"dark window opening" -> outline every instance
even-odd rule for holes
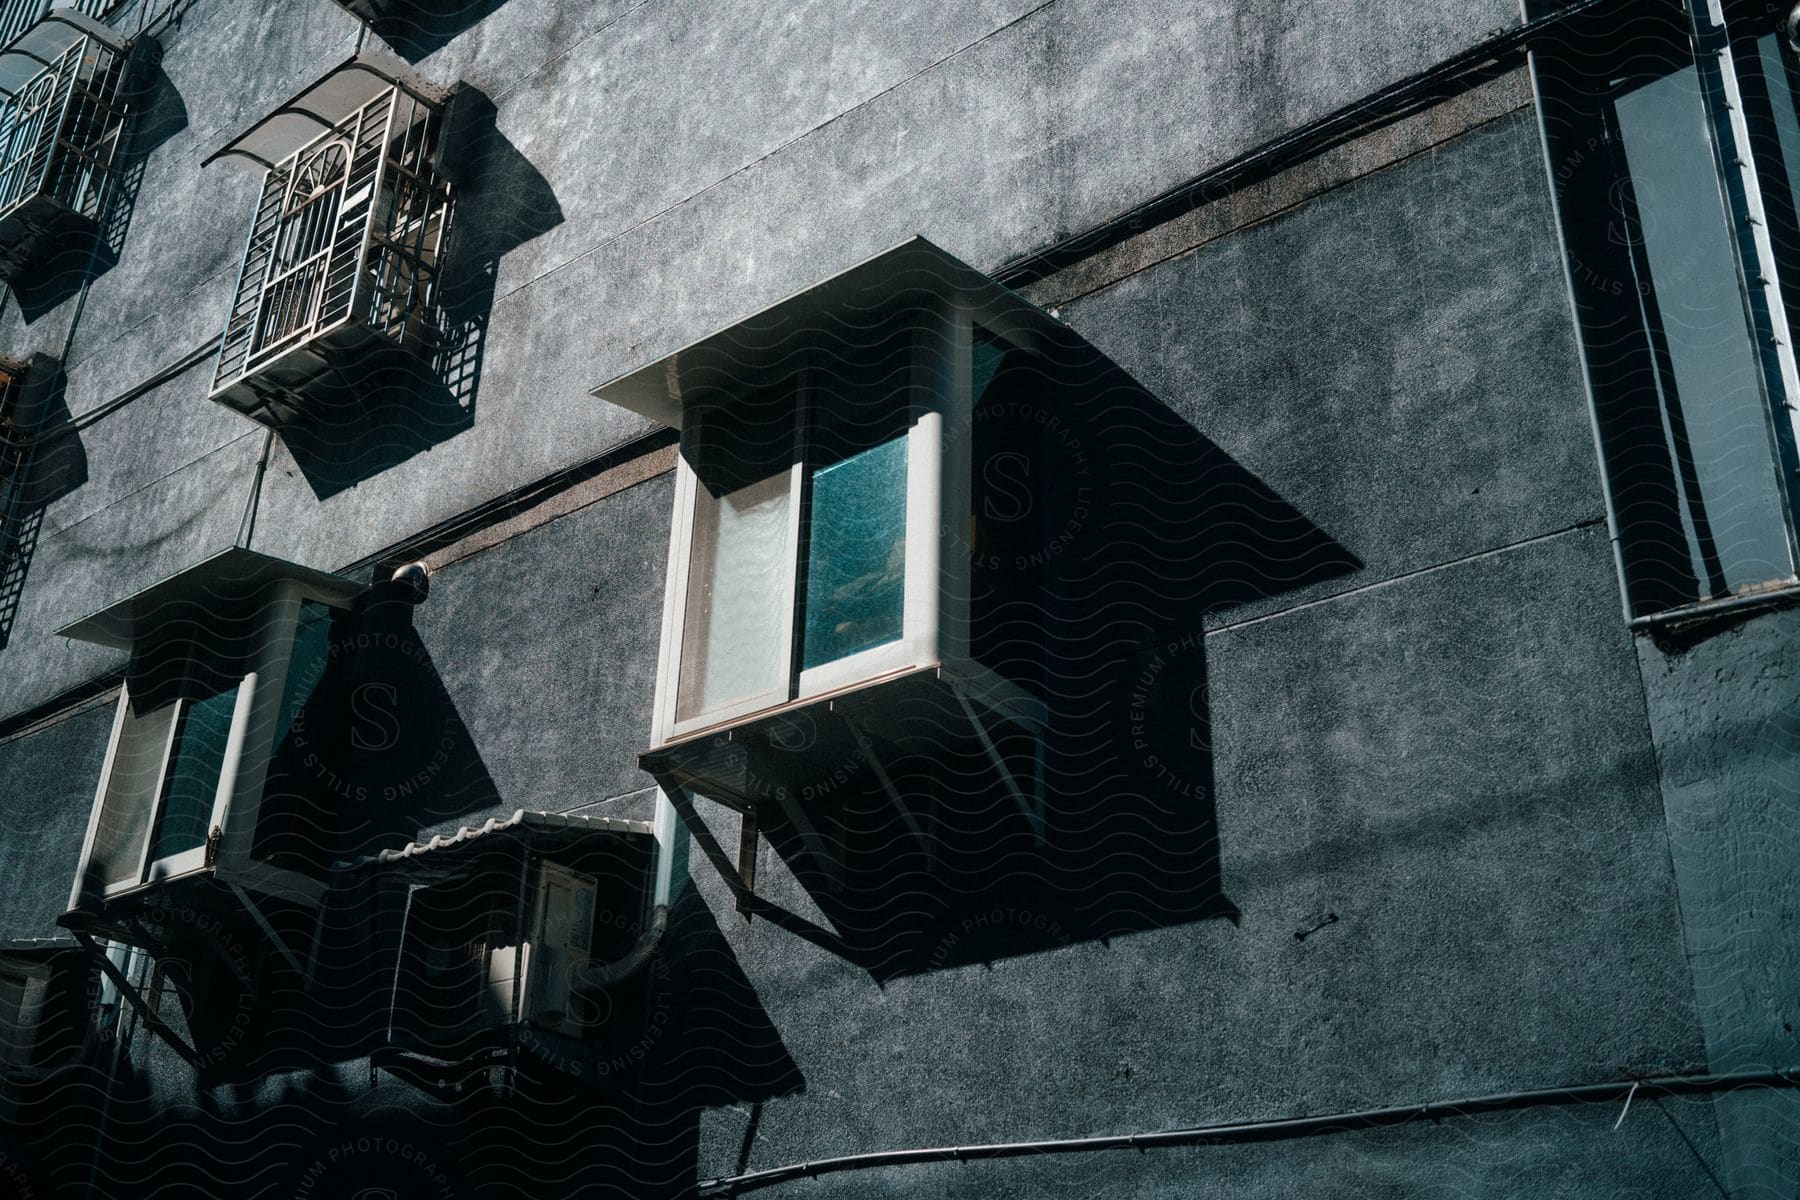
[[[1695,51],[1695,27],[1684,4],[1658,0],[1603,8],[1585,17],[1537,57],[1548,149],[1630,606],[1637,617],[1765,590],[1795,581],[1791,500],[1792,429],[1784,414],[1792,354],[1772,332],[1800,302],[1800,241],[1788,163],[1800,164],[1800,130],[1791,82],[1800,63],[1775,34],[1777,15],[1762,2],[1729,9],[1733,65],[1755,164],[1746,172],[1719,116],[1725,78]],[[1777,274],[1793,282],[1769,314],[1754,226],[1765,224]],[[1754,217],[1757,194],[1767,216]]]

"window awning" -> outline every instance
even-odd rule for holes
[[[270,583],[287,580],[300,584],[307,594],[322,601],[341,603],[366,590],[364,586],[340,576],[234,546],[57,630],[58,635],[126,651],[167,621],[170,612],[200,610],[225,613],[248,603]]]
[[[389,88],[397,88],[431,107],[442,106],[450,92],[412,73],[399,59],[385,53],[365,50],[344,61],[285,103],[268,113],[204,160],[202,166],[233,156],[264,170],[273,168]]]
[[[730,385],[734,378],[775,365],[806,343],[810,334],[831,329],[840,338],[847,322],[860,323],[934,297],[959,297],[983,310],[983,319],[1012,336],[1035,336],[1056,343],[1081,342],[1068,328],[1003,285],[918,235],[653,363],[594,388],[590,394],[663,424],[681,428],[685,401],[703,391]]]
[[[75,10],[58,9],[48,13],[34,25],[0,50],[0,92],[9,97],[50,66],[73,45],[84,38],[92,38],[118,52],[124,52],[128,41],[116,31]]]
[[[336,869],[356,869],[375,865],[428,866],[454,866],[452,852],[463,852],[479,842],[478,848],[497,848],[504,844],[523,844],[537,853],[552,853],[570,849],[594,837],[618,836],[651,837],[654,833],[653,822],[520,809],[505,819],[490,819],[476,827],[465,826],[453,835],[432,837],[428,841],[410,843],[397,850],[388,850],[350,862],[335,864]]]
[[[23,938],[0,940],[0,955],[16,959],[32,959],[43,958],[58,954],[78,951],[79,947],[74,938],[67,936],[55,937]]]

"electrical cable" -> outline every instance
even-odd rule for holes
[[[1677,1075],[1505,1093],[1448,1101],[1369,1109],[1316,1116],[1222,1124],[1130,1134],[870,1152],[782,1166],[702,1181],[697,1190],[698,1197],[729,1197],[795,1180],[848,1171],[924,1163],[957,1162],[1109,1150],[1266,1142],[1544,1106],[1605,1102],[1639,1096],[1711,1094],[1742,1087],[1785,1088],[1800,1086],[1800,1066],[1783,1069],[1729,1074]]]

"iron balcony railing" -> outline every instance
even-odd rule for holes
[[[31,28],[53,9],[72,10],[101,21],[121,6],[123,0],[5,0],[0,6],[0,46],[6,45]]]
[[[128,53],[122,44],[103,39],[93,26],[67,25],[68,42],[43,69],[9,94],[0,92],[0,223],[18,216],[35,201],[51,209],[71,212],[98,222],[108,194],[127,114],[123,95]]]
[[[436,172],[434,159],[441,112],[401,87],[388,87],[267,170],[221,346],[212,393],[214,397],[245,388],[258,392],[284,386],[280,379],[259,380],[258,375],[303,349],[325,351],[320,342],[349,344],[366,331],[425,356],[437,345],[442,325],[438,292],[439,268],[451,214],[451,188]]]

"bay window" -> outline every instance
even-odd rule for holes
[[[62,634],[131,653],[70,906],[91,913],[112,898],[163,881],[211,872],[227,882],[295,899],[315,899],[321,890],[316,844],[309,849],[307,821],[293,810],[301,797],[281,772],[305,749],[292,744],[301,733],[300,717],[333,670],[332,628],[361,589],[344,579],[234,548],[60,630]]]
[[[759,804],[778,803],[795,829],[830,823],[846,789],[874,789],[923,837],[918,811],[988,778],[1042,837],[1042,741],[1048,715],[1043,625],[1049,604],[1051,532],[1033,552],[1035,521],[990,519],[994,513],[1047,515],[1055,479],[1045,458],[1020,471],[1004,457],[1030,458],[1050,422],[1067,419],[1065,364],[1105,361],[1065,326],[923,239],[915,238],[595,391],[595,395],[680,430],[661,648],[649,746],[639,762],[680,805],[688,789],[744,813],[739,872],[750,886]],[[1001,453],[990,442],[1017,423],[1030,433]]]

